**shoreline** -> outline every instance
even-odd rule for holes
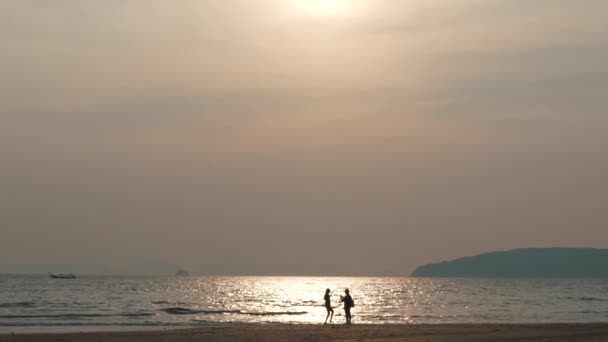
[[[278,340],[301,341],[329,341],[333,340],[354,341],[394,340],[421,341],[494,341],[518,340],[585,341],[608,341],[608,323],[554,323],[536,324],[416,324],[350,325],[339,324],[331,325],[287,324],[193,327],[153,327],[114,331],[86,331],[79,326],[80,331],[66,332],[54,332],[6,333],[0,334],[0,342],[11,341],[27,342],[53,340],[64,340],[76,342],[103,341],[115,342],[130,341],[155,341],[172,342],[205,341],[231,342],[240,341],[274,341]]]

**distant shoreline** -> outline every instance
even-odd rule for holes
[[[308,324],[298,325],[279,324],[267,325],[250,325],[180,329],[170,328],[112,332],[107,331],[60,333],[0,334],[0,342],[11,341],[21,341],[26,342],[68,339],[75,342],[104,341],[163,341],[167,342],[178,341],[197,341],[206,340],[230,342],[243,340],[264,341],[287,340],[293,341],[322,340],[347,340],[370,341],[379,339],[386,340],[431,341],[457,341],[480,340],[504,341],[511,340],[527,340],[594,341],[608,339],[608,323],[582,323],[574,324],[557,323],[553,324],[416,324],[358,325],[346,326],[342,324],[324,326],[320,324],[312,325]]]

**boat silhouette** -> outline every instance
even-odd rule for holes
[[[77,277],[73,274],[55,274],[49,273],[49,276],[54,279],[74,279]]]

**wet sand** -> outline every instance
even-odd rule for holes
[[[51,333],[43,334],[8,334],[0,335],[0,342],[11,341],[54,341],[99,342],[108,341],[117,342],[130,341],[137,342],[142,341],[174,342],[207,341],[231,342],[236,341],[398,341],[608,341],[608,323],[606,324],[475,324],[415,325],[354,325],[349,327],[342,325],[284,325],[212,327],[156,331],[118,332]]]

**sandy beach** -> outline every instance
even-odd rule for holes
[[[31,334],[10,334],[0,335],[0,342],[11,341],[51,341],[96,342],[109,341],[113,342],[134,341],[184,342],[195,341],[325,341],[608,341],[608,324],[454,324],[448,325],[354,325],[349,327],[342,325],[286,325],[214,327],[157,331],[117,332],[103,332]]]

